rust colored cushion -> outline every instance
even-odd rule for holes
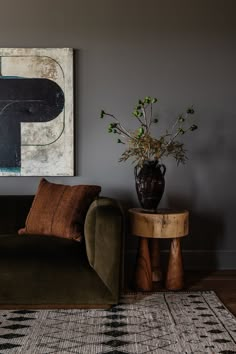
[[[18,234],[31,234],[55,236],[72,239],[79,241],[81,240],[83,233],[84,222],[87,211],[91,203],[99,194],[101,190],[101,186],[91,185],[81,185],[73,186],[51,183],[43,178],[41,180],[30,210],[26,220],[25,228],[19,230]]]

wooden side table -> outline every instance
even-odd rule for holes
[[[129,209],[129,220],[130,232],[132,235],[140,237],[138,254],[135,275],[136,286],[139,290],[148,291],[152,291],[152,282],[161,280],[162,274],[160,263],[160,255],[158,239],[171,239],[171,243],[168,266],[165,285],[168,290],[181,290],[184,285],[184,277],[182,257],[180,240],[182,236],[187,236],[189,227],[189,212],[185,210],[158,209],[156,213],[149,212],[146,210],[137,208],[135,209]]]

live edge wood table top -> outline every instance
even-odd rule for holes
[[[160,252],[158,239],[171,239],[168,267],[165,284],[166,288],[170,290],[181,290],[184,285],[184,276],[180,239],[188,235],[189,227],[189,213],[187,210],[159,209],[155,212],[151,212],[147,210],[139,208],[134,208],[129,210],[129,228],[130,234],[140,237],[139,248],[136,265],[135,278],[136,288],[139,290],[152,291],[152,281],[160,281],[162,278],[162,272],[160,264]]]

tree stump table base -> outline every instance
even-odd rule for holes
[[[184,278],[183,263],[181,249],[180,238],[188,234],[188,221],[189,213],[185,210],[178,210],[160,209],[155,213],[151,213],[141,209],[129,209],[130,232],[132,235],[140,237],[139,244],[139,248],[137,258],[135,274],[135,282],[137,290],[148,291],[153,291],[152,283],[157,282],[162,280],[162,272],[160,262],[160,256],[159,239],[163,238],[165,239],[169,238],[171,241],[168,266],[165,283],[166,290],[181,290],[184,286]]]

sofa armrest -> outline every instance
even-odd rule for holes
[[[119,297],[120,282],[121,278],[122,258],[123,230],[123,217],[122,210],[117,201],[110,198],[100,197],[92,203],[86,215],[84,232],[87,256],[90,264],[117,301]]]

